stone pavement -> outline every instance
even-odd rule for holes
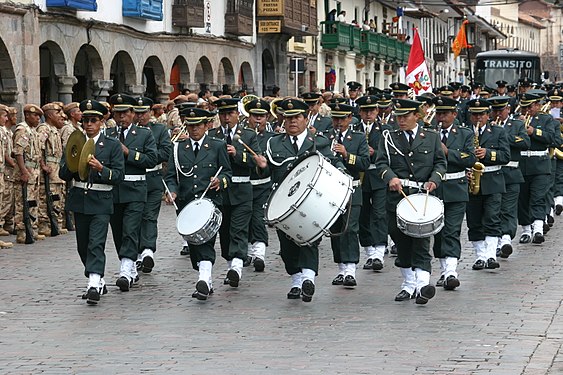
[[[466,242],[460,272],[461,288],[450,293],[439,288],[436,297],[426,306],[392,301],[400,286],[400,273],[393,265],[393,258],[387,258],[383,272],[358,270],[358,287],[353,291],[329,285],[336,273],[327,239],[321,243],[321,270],[316,282],[317,290],[312,303],[285,299],[290,282],[283,269],[275,236],[268,253],[266,273],[255,273],[247,267],[238,290],[222,285],[226,263],[220,258],[214,270],[215,293],[206,303],[190,298],[197,276],[188,259],[179,255],[180,239],[176,231],[174,211],[170,206],[163,206],[160,223],[160,236],[155,268],[152,274],[142,274],[140,283],[128,293],[121,293],[114,285],[118,262],[112,242],[108,240],[107,282],[110,290],[98,306],[88,306],[80,297],[87,283],[75,247],[74,233],[42,241],[31,246],[17,245],[12,249],[0,250],[0,374],[136,374],[140,373],[227,374],[301,373],[306,374],[563,374],[562,247],[557,245],[563,231],[563,224],[557,222],[543,245],[517,246],[514,254],[495,271],[472,271],[473,253]]]

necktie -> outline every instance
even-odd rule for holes
[[[193,148],[194,153],[196,157],[197,157],[199,150],[199,143],[197,142],[195,142]]]
[[[121,127],[119,137],[120,142],[123,143],[124,143],[125,137],[125,132],[126,128],[125,127]]]
[[[297,139],[298,140],[297,136],[293,136],[293,143],[292,145],[294,150],[297,155],[298,152],[299,147],[298,149]]]
[[[410,145],[412,145],[414,138],[414,132],[412,130],[408,130],[406,131],[408,135],[409,146]]]
[[[343,143],[343,140],[342,133],[339,133],[338,139],[338,143],[341,144]]]
[[[447,141],[447,137],[448,131],[449,130],[445,129],[443,130],[442,131],[442,137],[441,142],[445,145]]]
[[[230,129],[228,129],[225,131],[226,135],[226,140],[227,144],[231,145],[232,143],[232,141]]]

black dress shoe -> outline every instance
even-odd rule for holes
[[[547,234],[549,231],[551,227],[545,222],[543,224],[543,230],[544,234]]]
[[[485,268],[490,269],[496,269],[500,267],[500,265],[497,260],[496,260],[493,258],[489,258],[486,263],[486,264]]]
[[[154,261],[153,257],[149,256],[145,256],[142,260],[142,266],[141,271],[144,273],[151,273],[153,268],[154,268]]]
[[[140,260],[136,260],[135,263],[136,269],[139,270],[142,268],[142,261]]]
[[[98,289],[99,288],[91,287],[90,287],[87,292],[87,296],[86,300],[87,304],[94,305],[95,305],[99,302],[100,298],[100,293]]]
[[[455,276],[451,275],[444,280],[443,287],[446,290],[453,290],[458,287],[460,286],[460,281]]]
[[[122,276],[118,278],[116,282],[116,286],[119,287],[120,291],[125,292],[129,291],[131,284],[129,280],[124,276]]]
[[[397,249],[396,245],[394,245],[391,247],[390,254],[392,256],[397,256],[398,252],[397,254]]]
[[[107,289],[106,285],[103,285],[101,294],[99,295],[104,295],[108,293],[108,289]],[[86,292],[82,294],[81,298],[84,300],[86,300],[88,297],[88,291],[86,291]]]
[[[196,298],[198,297],[198,293],[197,288],[192,294],[191,298]],[[213,288],[210,288],[209,291],[209,295],[213,294],[214,292]]]
[[[501,247],[500,252],[500,257],[504,259],[508,258],[512,253],[513,251],[511,244],[505,244]]]
[[[251,265],[253,261],[253,257],[249,256],[247,256],[247,257],[243,263],[243,267],[247,267]]]
[[[435,296],[436,290],[434,286],[432,285],[426,285],[421,288],[419,293],[416,298],[415,303],[418,304],[425,304],[431,299]]]
[[[229,283],[228,284],[232,287],[238,287],[239,285],[240,277],[238,273],[233,269],[229,269],[231,270],[228,270],[226,278],[229,279]]]
[[[443,286],[444,280],[444,275],[441,275],[439,279],[437,280],[436,285],[436,286],[441,287],[439,286]]]
[[[199,280],[196,284],[196,294],[195,298],[199,300],[207,300],[210,290],[208,284],[203,280]]]
[[[475,270],[480,270],[484,269],[486,265],[484,260],[478,260],[473,264],[472,269]]]
[[[255,258],[254,261],[254,268],[255,272],[264,272],[265,267],[265,263],[263,259],[259,258]]]
[[[544,235],[538,232],[535,232],[533,238],[532,243],[536,244],[540,244],[544,242],[545,240]]]
[[[496,255],[498,258],[501,254],[501,249],[497,247],[496,251]]]
[[[383,262],[380,259],[376,258],[373,261],[372,268],[374,271],[378,271],[382,270],[383,266]]]
[[[332,281],[332,285],[343,285],[344,279],[344,275],[342,274],[338,274]]]
[[[550,228],[553,226],[554,222],[554,217],[548,214],[546,220],[547,218],[547,223]]]
[[[297,299],[301,298],[301,294],[302,294],[301,288],[297,287],[292,287],[288,293],[287,294],[287,298],[290,299]]]
[[[345,275],[343,282],[343,286],[348,287],[353,287],[357,286],[357,282],[353,275],[347,275],[346,277]]]
[[[307,302],[311,302],[315,291],[315,287],[314,282],[308,279],[303,281],[302,286],[302,301]]]
[[[373,259],[369,258],[363,266],[363,269],[373,269]]]
[[[230,281],[227,275],[223,281],[223,285],[229,285],[230,283]]]
[[[531,238],[530,234],[526,233],[523,233],[520,238],[519,241],[519,243],[526,244],[531,242]]]
[[[563,214],[563,205],[556,205],[555,210],[555,214],[559,216],[559,214],[560,216],[562,212]]]
[[[401,290],[395,297],[395,301],[406,301],[411,299],[411,294],[405,290]]]
[[[183,246],[182,250],[180,251],[180,255],[184,255],[185,256],[190,255],[190,253],[189,246]]]

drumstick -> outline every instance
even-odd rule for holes
[[[167,185],[164,180],[163,178],[162,181],[164,185],[166,192],[173,204],[176,210],[178,210],[178,208],[173,197],[172,196],[170,191]]]
[[[416,212],[418,212],[415,207],[412,203],[408,197],[404,192],[402,189],[398,191],[400,191],[400,192],[410,205],[414,210]]]
[[[214,178],[215,180],[222,170],[223,166],[220,166],[216,173],[212,178],[210,182],[202,195],[200,199],[203,199],[207,192],[210,188],[212,184]]]
[[[424,205],[423,216],[427,215],[426,214],[427,204],[428,201],[429,191],[428,189],[426,195],[425,199],[425,203]]]
[[[236,134],[233,139],[238,142],[246,148],[253,156],[257,157],[257,154],[243,141],[242,140],[238,134]]]

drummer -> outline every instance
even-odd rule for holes
[[[390,191],[387,195],[387,204],[389,232],[397,247],[398,257],[394,264],[401,269],[403,280],[402,289],[395,298],[396,301],[404,301],[416,297],[416,304],[426,304],[435,294],[435,287],[430,284],[431,261],[430,248],[430,238],[414,238],[400,231],[397,225],[397,205],[403,196],[419,192],[423,189],[430,193],[437,188],[446,172],[446,160],[437,132],[422,129],[417,122],[421,102],[404,99],[394,99],[394,106],[398,129],[391,131],[384,131],[377,151],[376,168],[380,172],[380,176],[389,187]]]
[[[330,147],[330,141],[325,137],[319,134],[314,134],[307,129],[307,123],[306,114],[309,108],[306,103],[298,99],[288,98],[278,103],[278,108],[284,118],[286,133],[276,135],[268,140],[266,154],[268,160],[266,164],[259,160],[258,165],[262,168],[269,166],[274,184],[282,182],[284,174],[288,171],[290,163],[298,157],[317,151],[332,161],[335,166],[343,170],[345,169],[341,160],[335,158]],[[287,295],[288,299],[301,299],[305,302],[311,302],[315,290],[314,278],[318,272],[319,257],[318,252],[318,241],[310,245],[300,246],[293,242],[282,232],[278,230],[277,232],[280,243],[281,255],[286,271],[291,277],[291,289]]]
[[[211,199],[216,206],[220,206],[222,202],[222,192],[229,187],[232,173],[225,141],[206,135],[207,126],[212,117],[210,112],[197,108],[188,108],[182,111],[186,116],[185,123],[190,137],[174,143],[174,149],[170,156],[168,163],[168,170],[165,180],[170,192],[166,199],[170,203],[175,200],[177,207],[177,215],[190,202],[201,197],[207,186],[211,183],[205,198]],[[199,271],[199,276],[196,286],[196,290],[191,296],[200,300],[207,300],[208,296],[213,293],[212,280],[212,267],[215,262],[216,256],[214,249],[216,234],[210,240],[200,245],[190,245],[190,256],[193,268]],[[222,170],[217,177],[213,177],[221,166]],[[193,216],[198,216],[196,212]]]

